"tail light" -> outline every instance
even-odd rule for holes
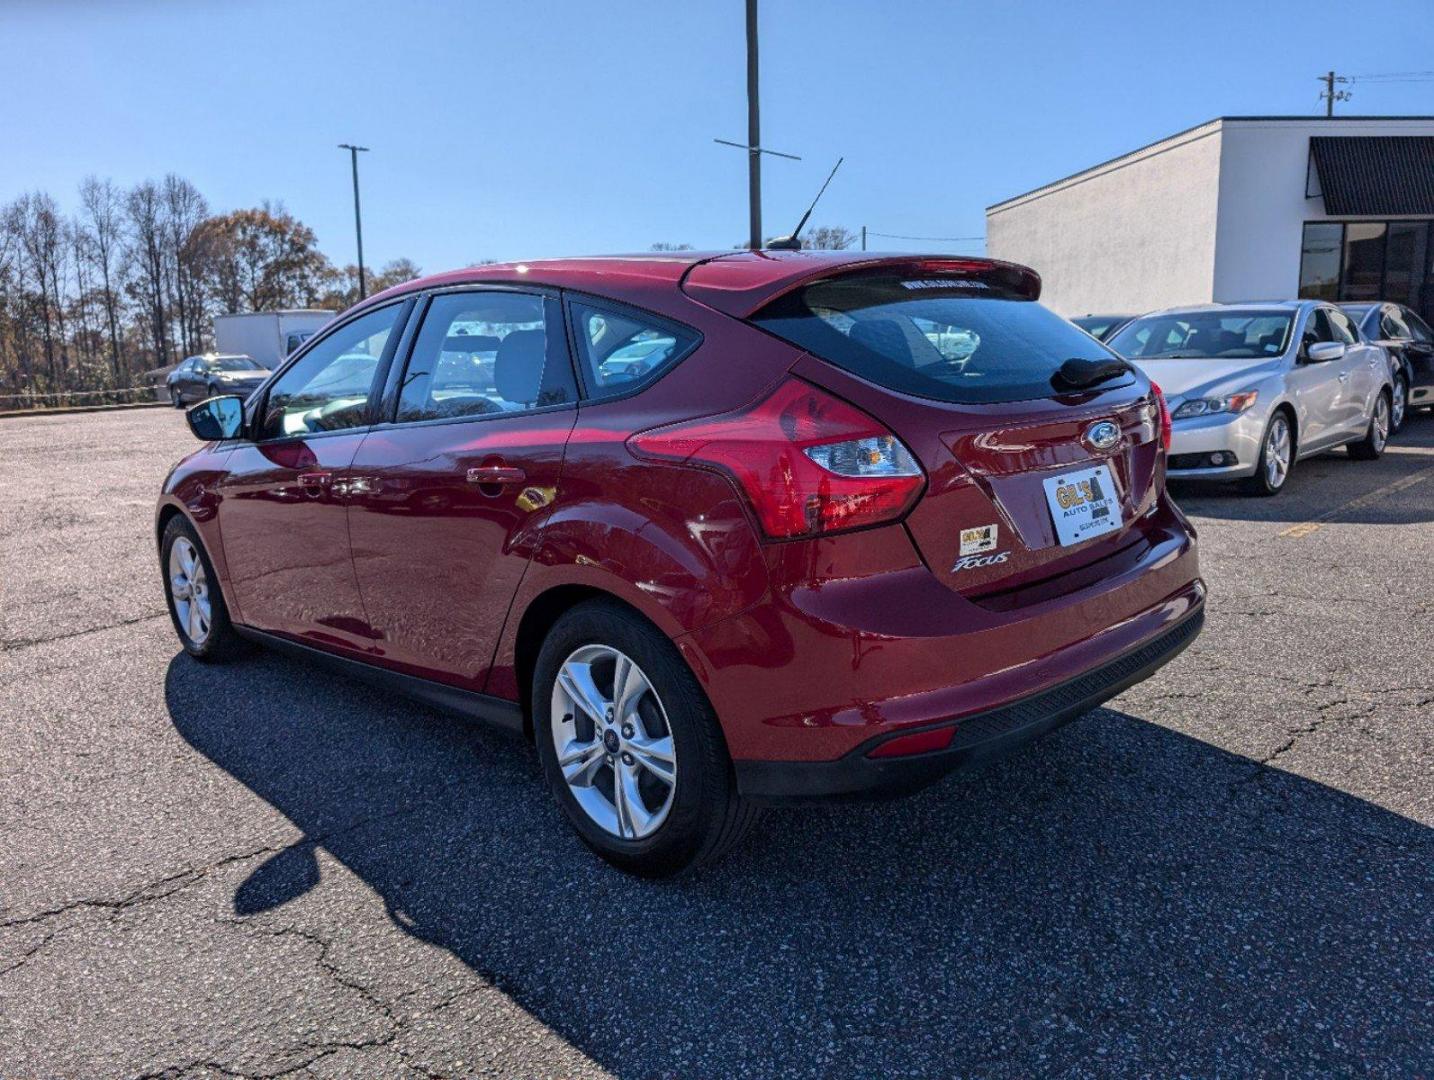
[[[1151,386],[1153,396],[1158,407],[1159,414],[1161,445],[1164,450],[1169,451],[1172,440],[1172,426],[1171,415],[1161,388],[1152,381]]]
[[[871,416],[803,381],[789,378],[758,403],[726,414],[684,422],[635,434],[627,444],[636,455],[718,468],[733,477],[750,502],[765,533],[774,539],[789,539],[862,527],[900,519],[915,501],[924,483],[924,474],[905,444]]]

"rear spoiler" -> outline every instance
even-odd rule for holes
[[[1040,298],[1042,283],[1039,274],[1028,267],[1004,261],[980,258],[921,256],[832,257],[835,253],[793,252],[761,252],[715,258],[694,266],[682,282],[683,291],[698,301],[737,318],[747,318],[777,298],[817,282],[873,275],[906,277],[915,280],[938,280],[946,277],[984,280],[1032,301]],[[754,273],[753,259],[760,259],[770,267],[767,274]]]

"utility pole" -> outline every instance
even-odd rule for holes
[[[747,84],[748,116],[748,137],[746,145],[721,139],[713,139],[717,143],[746,150],[749,156],[749,249],[759,250],[763,247],[761,212],[761,154],[768,154],[793,160],[802,160],[799,156],[762,148],[760,144],[758,33],[758,0],[746,0]]]
[[[863,252],[867,250],[867,226],[864,224],[861,228],[861,249]]]
[[[351,155],[356,235],[357,243],[359,302],[366,298],[366,282],[362,241],[361,221],[357,156],[358,152],[368,152],[369,148],[350,144],[339,144],[339,148],[349,150]]]
[[[749,184],[749,249],[760,250],[763,243],[761,212],[761,173],[759,95],[758,22],[758,0],[746,0],[747,88],[748,110]]]
[[[1320,96],[1326,103],[1326,117],[1333,117],[1335,101],[1348,101],[1351,97],[1351,92],[1344,90],[1336,91],[1335,87],[1336,83],[1345,84],[1349,83],[1350,79],[1338,75],[1332,70],[1319,77],[1319,80],[1325,83],[1325,90]]]

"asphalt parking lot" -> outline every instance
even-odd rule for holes
[[[150,528],[154,494],[170,463],[194,445],[177,412],[150,410],[0,421],[0,1076],[182,1076],[863,1077],[1201,1075],[1430,1075],[1434,1061],[1434,418],[1416,415],[1380,463],[1356,463],[1340,453],[1302,464],[1282,497],[1256,501],[1218,490],[1176,491],[1199,527],[1211,612],[1203,637],[1157,677],[1012,758],[899,803],[771,812],[752,842],[704,876],[672,885],[629,880],[591,858],[558,818],[531,754],[514,741],[266,652],[222,668],[197,665],[179,651],[164,611]]]

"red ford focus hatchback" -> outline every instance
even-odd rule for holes
[[[245,638],[303,653],[518,731],[534,741],[557,801],[583,840],[611,862],[643,874],[678,873],[727,851],[766,802],[900,794],[1050,730],[1156,671],[1199,633],[1204,602],[1191,527],[1163,491],[1168,418],[1158,389],[1096,342],[1038,304],[1039,278],[1029,269],[993,261],[799,252],[733,252],[489,265],[413,282],[368,299],[312,339],[247,399],[213,398],[188,413],[205,446],[171,472],[155,522],[169,605],[183,647],[199,660],[224,656]]]

